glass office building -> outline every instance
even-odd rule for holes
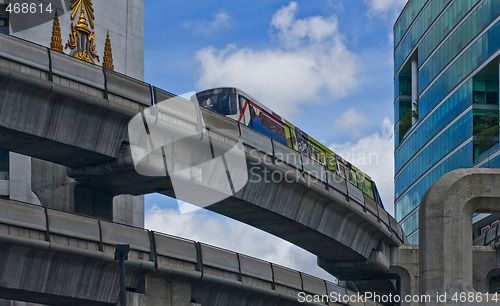
[[[420,201],[425,191],[444,174],[457,168],[474,167],[500,167],[499,122],[499,102],[500,0],[409,0],[394,26],[394,62],[395,158],[395,216],[408,236],[410,243],[418,243],[418,217]]]

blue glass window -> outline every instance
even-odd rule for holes
[[[472,136],[472,113],[470,110],[445,131],[421,152],[413,161],[409,163],[407,167],[396,174],[395,181],[395,197],[398,198],[408,187],[431,167],[440,160],[448,153],[453,150],[467,139]]]
[[[417,15],[428,0],[414,0],[410,1],[402,13],[394,27],[394,42],[395,46],[398,45],[401,39],[410,26]]]
[[[419,92],[422,92],[453,58],[462,51],[465,46],[479,33],[491,23],[497,17],[500,10],[500,1],[494,0],[487,0],[476,9],[466,20],[446,41],[432,56],[424,66],[420,67],[419,78]],[[477,57],[482,55],[482,49],[479,44],[472,52],[469,52],[468,57],[461,56],[462,60],[472,62],[471,57],[477,62]],[[469,66],[467,62],[462,69],[457,69],[454,73],[459,74],[463,77],[467,76],[464,72]],[[472,65],[476,67],[479,65]],[[487,58],[487,56],[482,59]]]
[[[395,173],[399,172],[400,170],[418,150],[417,148],[421,148],[433,137],[449,123],[468,107],[472,102],[472,81],[469,81],[461,87],[452,95],[434,112],[427,118],[424,118],[420,125],[413,133],[408,136],[406,140],[395,152]],[[395,138],[396,143],[399,138]]]
[[[475,69],[481,65],[487,59],[497,51],[500,47],[500,23],[496,23],[480,38],[449,67],[443,74],[426,92],[419,100],[419,115],[421,118],[427,114],[437,104],[455,87]],[[498,1],[499,5],[499,9],[496,11],[500,11],[500,1]]]
[[[405,216],[416,208],[420,203],[422,196],[429,187],[442,176],[448,172],[460,168],[465,168],[472,167],[472,142],[469,142],[454,154],[444,161],[432,171],[428,174],[402,197],[396,200],[395,207],[395,216],[398,221],[402,220]],[[406,233],[412,233],[411,232],[404,232]]]

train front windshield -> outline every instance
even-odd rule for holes
[[[199,105],[206,108],[214,111],[221,114],[226,115],[232,115],[237,114],[236,92],[232,89],[216,89],[202,92],[197,94],[197,98]]]

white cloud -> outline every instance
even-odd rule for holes
[[[395,15],[399,15],[407,1],[408,0],[364,0],[367,5],[368,5],[369,9],[369,14],[373,16],[377,15],[382,16],[387,16],[387,14]]]
[[[283,44],[287,47],[297,47],[308,42],[314,42],[312,43],[322,42],[329,38],[337,36],[338,28],[336,16],[331,16],[327,18],[320,16],[315,16],[304,19],[296,19],[296,14],[298,11],[298,6],[296,2],[292,2],[287,6],[281,8],[272,18],[271,24],[278,30],[278,36]]]
[[[215,32],[222,29],[229,28],[231,24],[232,18],[228,15],[226,11],[220,10],[214,15],[212,20],[205,20],[193,22],[188,22],[184,24],[187,27],[193,28],[194,32],[198,34],[207,35]]]
[[[393,208],[394,198],[394,142],[393,123],[386,117],[381,124],[381,130],[370,135],[360,139],[355,142],[348,142],[340,144],[333,144],[329,147],[335,152],[353,164],[371,177],[376,183],[386,210],[394,216],[394,206]]]
[[[198,51],[196,57],[200,64],[200,73],[197,85],[202,89],[223,86],[232,86],[240,88],[267,105],[272,109],[285,116],[296,111],[299,103],[314,102],[327,91],[332,99],[343,97],[357,84],[356,73],[358,69],[358,60],[356,55],[349,50],[344,43],[344,39],[338,29],[336,16],[325,17],[319,16],[314,16],[302,19],[296,17],[298,7],[296,2],[292,2],[287,6],[282,7],[272,18],[271,25],[276,34],[280,46],[276,49],[256,50],[248,48],[238,49],[235,45],[230,45],[223,49],[208,47]]]
[[[362,134],[362,127],[367,124],[367,118],[363,112],[356,110],[352,108],[349,108],[339,117],[334,121],[334,127],[337,133],[349,133],[352,137],[356,138],[360,138]]]
[[[216,215],[205,210],[200,210],[192,213],[182,214],[177,210],[169,209],[161,209],[155,205],[146,212],[145,221],[146,227],[153,230],[202,242],[275,263],[325,279],[333,281],[333,277],[316,265],[317,257],[310,253],[286,241],[242,223],[225,217]]]

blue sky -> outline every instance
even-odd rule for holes
[[[239,87],[362,169],[376,181],[386,207],[391,213],[393,202],[393,100],[392,27],[406,0],[324,0],[302,1],[175,1],[145,0],[145,81],[177,94],[221,86]],[[285,265],[323,277],[327,277],[316,265],[314,256],[283,241],[245,225],[203,210],[180,215],[175,201],[159,195],[148,195],[146,202],[146,227],[231,249]]]

